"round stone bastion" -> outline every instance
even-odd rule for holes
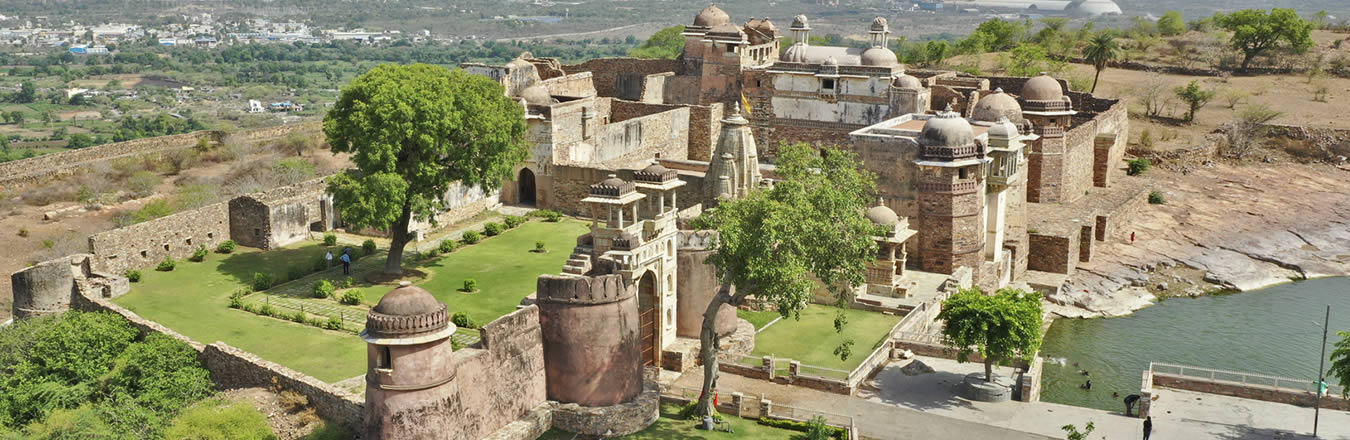
[[[643,392],[643,363],[636,295],[636,288],[625,283],[621,275],[608,274],[591,276],[569,276],[541,275],[537,282],[537,305],[539,309],[548,399],[564,403],[572,403],[587,407],[605,407],[630,402]]]
[[[993,374],[993,381],[986,381],[984,373],[971,373],[964,377],[962,382],[958,387],[958,394],[962,397],[970,400],[984,402],[1005,402],[1011,400],[1014,383],[1012,379],[997,374]]]
[[[588,407],[570,403],[551,402],[554,428],[589,436],[602,436],[606,438],[630,434],[643,430],[655,422],[659,416],[660,393],[658,384],[653,380],[647,380],[641,393],[631,401],[615,405],[600,407]]]

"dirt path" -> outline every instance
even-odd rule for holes
[[[1266,165],[1260,167],[1220,164],[1185,175],[1155,169],[1151,175],[1165,191],[1166,205],[1150,205],[1125,225],[1120,237],[1135,232],[1137,241],[1119,240],[1098,244],[1093,261],[1081,265],[1066,287],[1051,297],[1052,311],[1067,316],[1108,316],[1128,313],[1139,304],[1138,298],[1156,295],[1197,295],[1217,289],[1247,291],[1302,278],[1350,275],[1350,171],[1326,165]]]

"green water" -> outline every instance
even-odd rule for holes
[[[1042,355],[1046,358],[1042,396],[1045,401],[1117,411],[1124,410],[1120,398],[1111,398],[1114,391],[1124,396],[1139,390],[1142,371],[1146,370],[1150,361],[1281,376],[1311,381],[1316,377],[1326,304],[1331,304],[1331,331],[1327,351],[1336,340],[1335,331],[1350,331],[1350,278],[1328,278],[1281,285],[1257,291],[1209,297],[1169,299],[1125,317],[1089,319],[1059,319],[1049,329],[1042,347]],[[1094,383],[1090,392],[1079,388],[1088,378]],[[1050,362],[1055,358],[1064,358],[1064,366]],[[1091,376],[1084,377],[1079,370],[1087,370]]]

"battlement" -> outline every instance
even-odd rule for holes
[[[718,231],[706,230],[688,231],[682,230],[677,232],[677,249],[682,250],[702,250],[710,248],[718,237]]]
[[[625,284],[622,276],[617,274],[592,275],[584,276],[564,276],[547,274],[539,276],[537,284],[537,298],[540,303],[601,304],[616,302],[635,296],[636,290]]]
[[[440,309],[432,313],[413,315],[392,315],[377,312],[373,310],[368,313],[366,327],[369,332],[374,336],[382,338],[402,338],[422,335],[441,330],[449,325],[448,307],[443,304]]]

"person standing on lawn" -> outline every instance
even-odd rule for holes
[[[350,266],[351,262],[350,251],[349,249],[344,251],[344,252],[340,258],[343,266],[343,271],[344,275],[350,275]]]

